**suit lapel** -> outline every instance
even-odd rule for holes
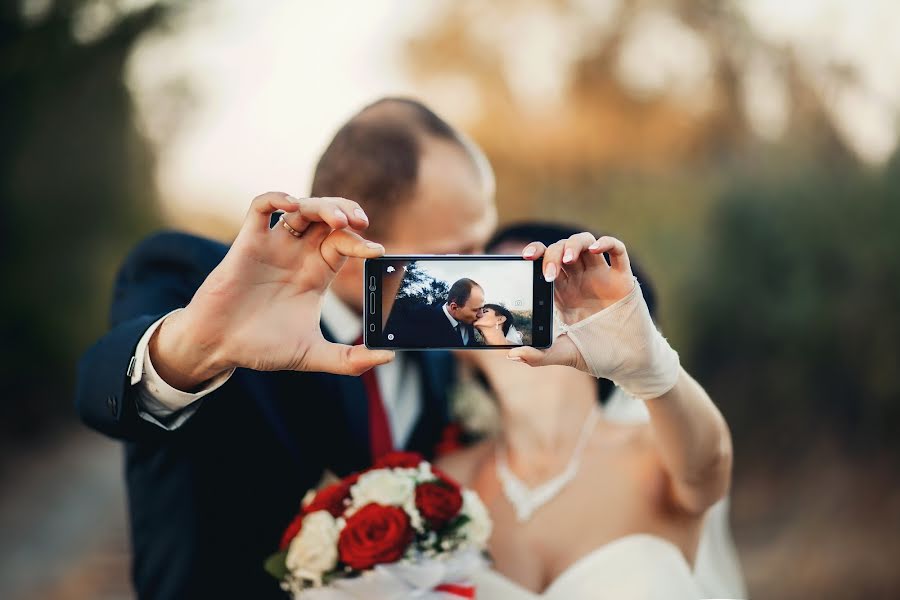
[[[422,377],[422,408],[421,415],[412,432],[406,445],[406,449],[419,452],[428,458],[433,458],[434,450],[442,431],[449,421],[448,388],[452,380],[453,364],[451,355],[447,352],[434,351],[436,352],[408,352],[414,367],[419,369]]]

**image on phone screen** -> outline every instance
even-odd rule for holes
[[[367,342],[369,346],[395,349],[480,348],[506,348],[524,345],[545,347],[549,339],[551,285],[544,282],[534,261],[526,261],[518,257],[493,257],[386,257],[367,261],[367,276],[370,291],[367,312],[369,319]]]

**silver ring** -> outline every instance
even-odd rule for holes
[[[295,229],[287,223],[284,217],[284,214],[282,214],[279,219],[279,220],[282,225],[290,234],[296,238],[302,238],[303,232]]]

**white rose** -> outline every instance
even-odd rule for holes
[[[469,521],[462,526],[460,533],[464,536],[468,543],[476,547],[481,548],[485,547],[492,530],[492,523],[487,510],[477,494],[473,491],[465,488],[462,492],[463,502],[461,513],[469,517]]]
[[[338,528],[335,520],[329,512],[322,510],[311,513],[304,517],[300,533],[294,538],[290,544],[286,558],[286,566],[294,577],[311,580],[321,585],[322,576],[336,566],[338,558],[337,542],[338,536]]]
[[[414,499],[414,482],[410,477],[396,474],[388,469],[371,471],[362,475],[357,482],[351,489],[354,507],[358,509],[370,503],[375,503],[387,506],[402,506]]]

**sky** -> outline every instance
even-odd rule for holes
[[[387,94],[416,94],[454,123],[462,123],[474,107],[472,94],[460,86],[420,89],[407,78],[399,59],[406,39],[436,14],[441,3],[388,0],[322,2],[210,0],[191,4],[179,26],[144,37],[128,62],[128,80],[138,108],[139,124],[158,149],[157,183],[165,212],[211,213],[238,223],[253,196],[272,189],[307,196],[316,159],[341,123],[369,101]],[[878,165],[895,150],[900,129],[900,33],[900,2],[893,0],[735,0],[753,28],[775,48],[792,51],[813,79],[842,136],[864,161]],[[508,86],[522,103],[546,107],[567,84],[574,37],[559,27],[585,27],[580,21],[609,19],[620,0],[579,0],[589,11],[554,26],[546,14],[509,15],[501,27],[482,33],[505,42],[504,64]],[[633,43],[625,45],[617,63],[621,80],[633,89],[646,92],[665,86],[688,93],[700,86],[709,65],[702,42],[683,24],[651,6],[632,26]],[[742,83],[750,123],[762,137],[776,138],[783,132],[789,109],[785,86],[770,56],[753,56]],[[837,80],[833,73],[847,63],[860,67],[860,80]],[[189,81],[189,94],[178,82]]]
[[[518,260],[516,261],[419,261],[420,269],[441,280],[445,281],[450,285],[460,278],[467,277],[478,283],[484,290],[486,303],[501,304],[511,309],[527,311],[532,310],[533,275],[533,262]]]

